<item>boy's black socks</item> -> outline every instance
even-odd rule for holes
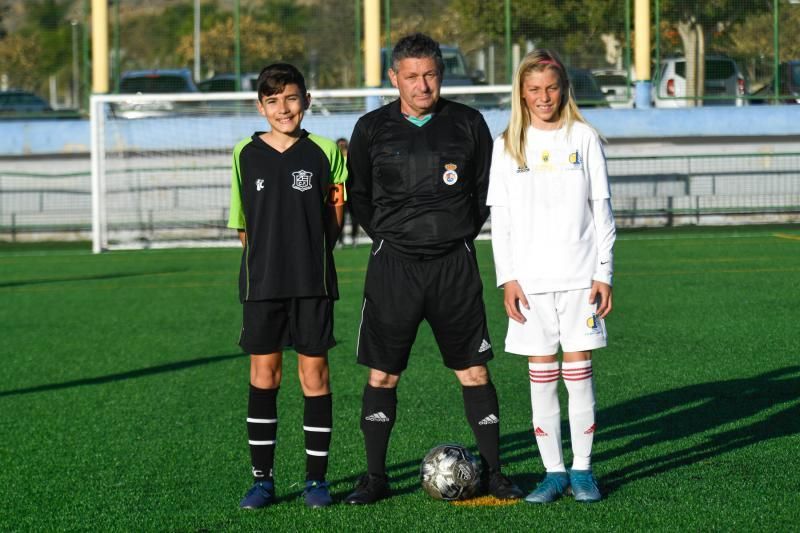
[[[306,459],[306,480],[324,481],[327,470],[332,427],[332,394],[304,398],[304,411],[303,426],[305,437]]]
[[[482,458],[492,472],[500,470],[499,444],[500,431],[499,426],[499,405],[496,390],[491,381],[483,385],[475,386],[462,386],[462,392],[467,420],[473,431]]]
[[[255,482],[272,480],[273,476],[274,455],[277,427],[277,395],[280,388],[270,389],[260,389],[251,384],[249,394],[247,423],[248,437],[251,459],[252,471]]]
[[[367,469],[369,474],[385,475],[386,465],[386,458],[391,431],[394,425],[396,416],[397,399],[396,388],[376,388],[367,384],[364,389],[362,401],[362,409],[360,426],[364,435],[367,460]]]

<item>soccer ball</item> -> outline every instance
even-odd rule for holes
[[[420,471],[421,484],[424,490],[433,498],[444,500],[455,500],[468,498],[476,493],[479,485],[481,469],[479,462],[474,457],[465,447],[458,444],[442,444],[431,449],[422,461]]]

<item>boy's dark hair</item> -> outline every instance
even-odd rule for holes
[[[440,75],[444,74],[444,63],[439,43],[427,35],[419,32],[404,37],[399,40],[392,51],[392,68],[396,73],[400,61],[407,58],[433,58],[435,62]]]
[[[284,90],[285,86],[291,84],[296,84],[304,98],[307,92],[305,80],[302,74],[297,68],[290,64],[286,63],[274,63],[263,68],[259,75],[256,85],[258,93],[258,99],[280,93]]]

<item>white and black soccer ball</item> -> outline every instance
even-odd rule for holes
[[[420,471],[421,484],[424,490],[433,498],[450,501],[469,498],[477,492],[480,482],[481,466],[474,456],[464,446],[457,444],[442,444],[431,449],[422,461]]]

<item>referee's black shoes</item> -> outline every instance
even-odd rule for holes
[[[524,494],[521,489],[514,484],[511,480],[499,471],[489,471],[485,481],[485,486],[488,493],[496,498],[508,500],[523,498]]]
[[[371,504],[390,496],[391,492],[387,476],[374,474],[364,474],[359,479],[353,492],[346,497],[344,502],[348,504],[359,505]]]

